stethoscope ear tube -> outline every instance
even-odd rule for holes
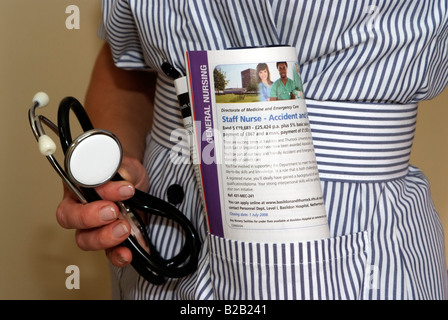
[[[84,108],[81,104],[76,98],[70,97],[65,97],[60,103],[58,110],[58,120],[59,136],[61,144],[64,154],[66,153],[73,140],[72,139],[70,127],[70,111],[73,111],[80,123],[83,130],[88,131],[94,129],[93,125],[90,120]]]

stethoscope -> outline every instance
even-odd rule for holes
[[[72,97],[65,97],[59,105],[57,126],[43,115],[36,116],[36,109],[47,105],[49,101],[48,95],[40,91],[33,97],[33,104],[29,111],[29,119],[31,128],[38,143],[41,154],[45,156],[66,185],[77,197],[83,204],[101,199],[94,189],[110,180],[122,180],[118,173],[122,158],[122,147],[117,137],[110,132],[94,128],[88,116],[80,102]],[[134,196],[129,200],[117,203],[121,211],[121,216],[128,221],[131,226],[131,234],[122,244],[132,251],[133,258],[131,263],[135,270],[148,281],[155,284],[163,284],[167,278],[179,278],[187,276],[196,270],[201,243],[197,232],[191,222],[174,205],[136,189]],[[142,211],[147,214],[159,216],[174,221],[183,232],[184,244],[182,248],[174,257],[167,259],[161,256],[153,244],[144,228],[144,224],[136,210]],[[59,136],[65,160],[64,170],[54,156],[56,149],[56,143],[45,133],[42,123]],[[70,111],[74,112],[84,132],[73,140],[71,134],[69,117]]]

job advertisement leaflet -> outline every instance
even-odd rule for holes
[[[328,225],[306,107],[295,49],[290,46],[212,51],[190,51],[186,53],[187,75],[186,80],[190,97],[191,119],[195,163],[211,234],[233,240],[267,242],[285,242],[309,240],[329,237]]]

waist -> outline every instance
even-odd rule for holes
[[[336,102],[326,102],[307,100],[307,107],[320,178],[324,180],[354,181],[363,182],[375,182],[392,180],[405,176],[408,171],[409,162],[416,125],[417,109],[417,104],[409,104],[405,105],[397,104]]]
[[[306,100],[307,107],[318,168],[321,180],[347,181],[358,182],[376,182],[392,180],[405,176],[408,170],[410,156],[416,124],[417,110],[417,104],[395,104],[336,102]],[[172,131],[184,127],[175,97],[170,102],[159,105],[156,102],[152,137],[156,142],[167,148],[180,147],[179,139],[173,139]],[[184,148],[189,149],[186,144]]]

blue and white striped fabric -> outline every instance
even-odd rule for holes
[[[179,207],[193,222],[200,232],[203,242],[199,266],[194,274],[184,279],[172,280],[161,286],[153,286],[137,276],[132,268],[118,269],[112,268],[114,296],[125,299],[446,299],[448,295],[447,275],[444,252],[443,231],[429,192],[429,183],[418,169],[408,164],[416,122],[418,102],[435,96],[446,86],[448,79],[448,9],[446,0],[368,1],[360,0],[304,0],[300,1],[260,0],[163,0],[103,0],[103,24],[100,35],[110,43],[117,67],[151,69],[159,73],[156,94],[153,129],[148,139],[145,162],[151,181],[151,193],[165,199],[167,187],[175,183],[183,187],[186,195]],[[250,243],[224,239],[208,234],[191,166],[175,160],[171,149],[178,141],[170,141],[171,132],[183,126],[172,81],[161,70],[162,62],[168,62],[181,73],[185,72],[183,53],[187,50],[216,49],[278,44],[294,45],[297,50],[328,217],[332,238],[323,240],[295,243]],[[160,222],[151,227],[150,233],[167,255],[179,246],[175,229]]]

